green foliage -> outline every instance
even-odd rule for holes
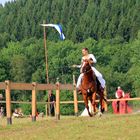
[[[21,104],[19,107],[21,108],[24,115],[31,115],[31,109],[32,109],[30,104]]]
[[[64,115],[69,115],[73,114],[74,116],[74,105],[72,104],[63,104],[60,106],[61,114]],[[69,91],[61,91],[60,97],[61,101],[71,101],[75,100],[73,98],[73,94],[71,90],[71,92]]]
[[[74,105],[72,104],[64,104],[66,105],[62,105],[60,106],[61,114],[62,115],[74,115]]]
[[[38,113],[39,113],[43,112],[45,115],[46,111],[45,105],[39,104],[37,104],[37,109]]]

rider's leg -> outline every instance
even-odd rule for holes
[[[83,75],[83,73],[81,74],[80,75],[77,82],[76,88],[80,88],[79,87],[81,84],[82,79]]]
[[[92,68],[92,69],[94,72],[100,83],[103,89],[104,87],[105,89],[105,80],[103,78],[102,74],[93,67]]]

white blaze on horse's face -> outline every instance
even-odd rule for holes
[[[83,68],[85,64],[85,60],[82,65]]]
[[[84,60],[81,67],[83,70],[83,68],[85,65],[86,64]]]
[[[85,59],[82,64],[81,69],[82,72],[87,72],[85,71],[89,70],[88,63],[87,59],[86,61]]]

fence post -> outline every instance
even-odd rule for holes
[[[57,87],[56,92],[56,120],[60,120],[60,85],[58,81],[56,84]]]
[[[48,116],[51,116],[50,103],[50,97],[49,94],[53,91],[49,90],[48,91]]]
[[[48,102],[46,102],[45,107],[46,113],[46,117],[48,117]]]
[[[76,88],[75,75],[73,75],[73,84],[74,88],[73,92],[74,100],[74,106],[75,116],[78,116],[78,104],[77,95]]]
[[[6,80],[8,81],[5,81],[6,87],[5,91],[6,93],[6,112],[7,120],[7,124],[10,125],[12,124],[11,109],[11,100],[10,87],[10,81]]]
[[[104,98],[107,99],[107,90],[105,86],[104,93]],[[108,109],[107,103],[104,101],[105,107],[105,111],[109,110]]]
[[[32,120],[33,122],[36,121],[36,113],[37,109],[36,104],[36,90],[37,92],[36,87],[37,85],[34,81],[32,84],[33,87],[32,92]]]

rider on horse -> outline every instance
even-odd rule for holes
[[[81,65],[74,65],[74,67],[82,68],[82,63],[83,65],[84,60],[88,60],[90,64],[93,64],[97,62],[97,61],[93,54],[89,54],[88,49],[89,48],[83,48],[82,51],[83,56],[81,61]],[[95,69],[96,68],[92,66],[92,70],[93,70],[97,78],[100,83],[101,87],[100,86],[101,89],[100,90],[104,91],[105,85],[105,80],[103,78],[101,73]],[[80,75],[78,79],[76,87],[77,87],[78,91],[80,91],[79,87],[80,87],[83,75],[83,74],[80,69],[81,74]]]

